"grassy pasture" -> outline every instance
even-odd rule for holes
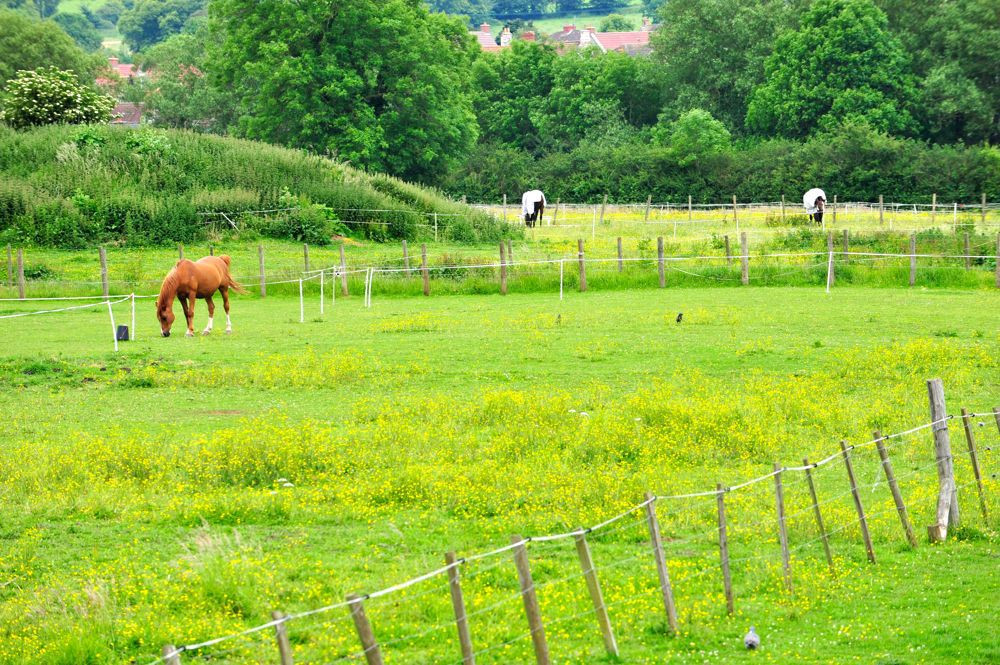
[[[874,428],[895,433],[927,420],[924,378],[943,377],[950,407],[984,410],[1000,401],[1000,345],[996,291],[872,289],[708,288],[690,288],[552,293],[412,298],[376,294],[371,311],[362,309],[359,296],[339,300],[320,317],[313,297],[300,325],[297,297],[237,298],[232,336],[159,339],[148,300],[140,303],[137,340],[112,355],[104,309],[1,321],[0,408],[7,415],[0,447],[0,663],[149,662],[164,642],[189,643],[262,623],[273,609],[301,611],[341,600],[348,591],[369,592],[436,567],[447,548],[464,556],[507,543],[510,533],[544,534],[595,523],[637,503],[646,489],[663,494],[709,489],[834,451],[838,441],[865,442]],[[738,639],[752,622],[766,641],[756,657],[773,662],[989,662],[1000,657],[994,625],[996,536],[978,516],[967,458],[955,454],[965,522],[958,539],[942,547],[906,548],[874,451],[867,447],[854,455],[880,563],[865,564],[842,465],[831,464],[815,472],[838,570],[827,572],[801,475],[785,474],[796,594],[783,593],[769,482],[727,495],[737,616],[725,618],[714,538],[715,503],[711,497],[658,504],[683,632],[668,638],[643,525],[634,515],[591,539],[592,548],[625,662],[735,662],[746,658]],[[459,659],[443,577],[367,603],[388,662],[453,662]],[[571,541],[529,545],[552,652],[557,662],[600,662],[603,657]],[[481,662],[525,662],[531,655],[511,561],[502,557],[469,564],[463,571],[475,645]],[[929,432],[896,441],[890,450],[918,532],[931,521],[936,485]],[[297,662],[328,662],[359,651],[346,611],[336,610],[289,624]],[[270,631],[184,656],[184,662],[270,662],[277,658]],[[978,430],[990,510],[997,513],[997,429],[988,419]],[[2,314],[37,308],[37,304],[0,303]],[[965,450],[960,427],[951,424],[954,451]]]

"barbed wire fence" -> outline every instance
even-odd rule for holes
[[[877,565],[877,547],[899,539],[912,549],[920,546],[913,518],[932,520],[926,531],[931,542],[944,541],[959,524],[958,497],[975,487],[980,525],[988,529],[997,473],[983,474],[982,459],[995,470],[995,445],[980,446],[976,439],[992,419],[1000,434],[1000,409],[947,415],[941,380],[927,380],[931,421],[894,434],[876,433],[861,444],[840,443],[840,449],[817,461],[786,466],[776,463],[770,472],[736,484],[680,494],[646,494],[644,500],[600,523],[559,533],[525,537],[515,533],[507,545],[463,557],[449,550],[442,566],[392,586],[346,596],[343,600],[296,613],[273,612],[271,620],[236,632],[178,646],[169,643],[151,663],[216,662],[220,659],[281,662],[365,662],[371,665],[392,661],[475,663],[532,661],[543,665],[572,655],[621,654],[620,644],[634,633],[676,635],[700,616],[734,615],[740,605],[755,605],[758,596],[793,598],[829,592],[866,566],[849,564],[863,553],[868,564]],[[949,424],[961,423],[968,455],[952,455]],[[927,498],[935,468],[938,490],[935,506],[912,497]],[[929,456],[917,446],[929,432],[934,438],[934,456]],[[774,512],[769,515],[759,507],[773,500]]]

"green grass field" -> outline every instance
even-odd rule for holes
[[[986,411],[1000,402],[1000,341],[995,320],[1000,294],[992,290],[837,288],[667,288],[550,292],[401,298],[379,291],[366,311],[358,286],[320,316],[314,292],[301,324],[297,297],[235,298],[232,334],[193,338],[158,338],[150,301],[139,303],[137,338],[113,354],[106,309],[1,320],[0,407],[6,416],[0,448],[0,663],[147,663],[167,644],[190,644],[266,622],[272,610],[303,611],[376,590],[440,566],[446,549],[466,556],[506,544],[511,534],[538,535],[593,524],[639,503],[645,491],[668,494],[710,489],[837,451],[838,441],[866,442],[875,428],[891,434],[928,421],[925,379],[943,378],[950,410]],[[783,592],[772,484],[766,482],[726,495],[737,614],[727,619],[718,569],[714,497],[658,502],[682,634],[668,636],[645,528],[638,512],[589,538],[624,662],[743,662],[742,634],[753,623],[765,642],[754,658],[770,662],[987,663],[1000,658],[995,625],[997,536],[978,513],[961,426],[951,422],[964,526],[948,544],[908,549],[872,447],[855,450],[854,460],[879,562],[866,563],[842,463],[828,464],[814,472],[835,559],[836,575],[827,570],[801,473],[784,474],[795,593]],[[606,662],[571,540],[528,545],[554,662]],[[389,663],[460,661],[445,580],[439,577],[365,604]],[[527,662],[531,652],[513,564],[507,555],[465,564],[463,584],[478,662]],[[919,535],[932,520],[937,487],[930,434],[927,430],[893,441],[889,451]],[[328,663],[361,651],[345,608],[288,623],[297,663]],[[183,655],[182,662],[278,662],[270,630]],[[987,418],[977,429],[991,514],[997,514],[997,425]],[[37,308],[39,304],[3,303],[0,315]]]

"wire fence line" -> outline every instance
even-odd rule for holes
[[[884,472],[895,499],[901,481],[914,481],[933,468],[938,468],[942,491],[946,490],[946,479],[940,477],[942,460],[940,451],[932,461],[912,465],[901,475],[894,475],[888,460],[888,449],[911,445],[920,439],[914,435],[930,430],[934,433],[936,447],[951,421],[959,419],[964,425],[976,480],[958,484],[951,478],[952,491],[977,487],[982,498],[983,489],[976,455],[992,454],[993,445],[977,449],[970,425],[976,419],[995,418],[1000,433],[1000,406],[991,411],[969,413],[963,409],[961,416],[942,415],[922,424],[855,444],[841,443],[841,449],[815,462],[786,466],[778,465],[771,471],[731,485],[719,485],[715,490],[670,494],[647,494],[646,499],[592,526],[562,532],[525,537],[513,537],[510,544],[462,557],[454,557],[445,565],[396,584],[320,607],[281,616],[271,621],[236,632],[176,647],[167,645],[160,657],[150,663],[178,664],[182,654],[190,654],[251,635],[293,624],[305,618],[340,610],[350,610],[336,621],[353,618],[361,641],[361,650],[345,654],[334,661],[364,658],[370,663],[382,663],[381,648],[399,647],[450,627],[468,628],[468,622],[524,599],[530,631],[466,653],[463,644],[464,663],[531,637],[539,662],[549,662],[543,629],[590,615],[607,622],[607,608],[634,597],[660,591],[667,605],[668,620],[674,601],[663,547],[704,546],[717,539],[729,606],[732,614],[732,594],[729,578],[731,565],[738,564],[744,569],[750,562],[781,559],[787,572],[791,562],[791,553],[798,553],[822,541],[828,549],[830,537],[859,526],[869,549],[869,560],[874,563],[868,529],[873,522],[898,512],[905,526],[908,518],[900,505],[881,505],[874,511],[864,512],[852,465],[851,455],[878,447],[882,463],[874,472],[877,478]],[[451,588],[456,618],[420,628],[413,632],[376,641],[371,625],[362,608],[364,603],[393,595],[427,581],[437,580],[448,576],[446,585],[436,584],[395,604],[406,603],[433,593],[443,596],[445,587]],[[655,510],[658,503],[685,505],[684,501],[714,497],[718,503],[718,525],[679,540],[663,539]],[[520,579],[520,591],[516,593],[501,591],[502,598],[470,612],[465,611],[460,590],[456,600],[456,588],[502,565],[505,561],[497,557],[514,555]],[[659,584],[610,602],[602,600],[596,573],[622,569],[641,559],[654,559],[661,568]],[[725,497],[731,493],[743,491],[770,480],[775,483],[778,500],[777,515],[748,524],[727,524],[724,511]],[[534,582],[528,566],[528,547],[554,545],[567,539],[576,542],[582,570]],[[570,583],[576,580],[586,580],[593,606],[580,611],[578,607],[543,623],[538,609],[535,593]],[[650,538],[643,546],[644,554],[620,556],[595,566],[587,546],[589,536],[598,547],[610,545],[613,541],[595,541],[595,537],[637,528],[643,532],[648,528]],[[782,549],[729,558],[727,530],[751,530],[759,534],[766,526],[777,527],[781,535]],[[836,460],[846,464],[851,490],[818,500],[810,473],[827,467]],[[788,548],[785,530],[789,521],[811,511],[816,513],[818,535]],[[807,481],[813,498],[803,508],[787,512],[780,499],[783,475],[797,473],[788,489],[797,485],[800,499],[804,496],[801,485]],[[826,528],[819,518],[821,509],[842,501],[849,495],[853,496],[858,515]],[[679,579],[685,582],[707,575],[719,565],[710,563],[705,556],[691,555],[670,559],[672,567],[687,558],[696,566],[695,572],[682,573]],[[462,573],[472,562],[492,559],[486,569]],[[609,643],[610,624],[600,623],[610,653],[614,638]],[[876,482],[866,496],[870,496],[881,483]],[[676,618],[672,620],[670,631],[676,632]],[[982,501],[983,518],[986,519],[986,502]],[[832,571],[835,560],[829,559]],[[545,647],[540,651],[539,638]]]

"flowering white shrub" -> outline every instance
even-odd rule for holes
[[[109,121],[115,104],[114,98],[99,93],[90,87],[80,83],[73,72],[50,67],[32,71],[19,71],[15,79],[9,81],[0,116],[0,120],[16,128],[53,124],[74,124],[105,123]]]

